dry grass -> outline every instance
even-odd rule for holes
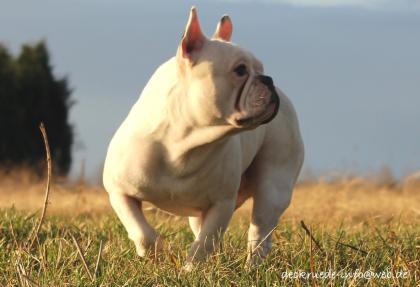
[[[420,179],[414,175],[402,181],[339,177],[302,183],[296,187],[292,202],[274,233],[274,248],[268,260],[253,270],[244,270],[246,237],[250,207],[252,203],[248,202],[236,213],[224,240],[224,248],[189,274],[184,274],[180,271],[185,259],[186,249],[193,239],[185,219],[166,215],[148,205],[146,214],[151,222],[166,239],[165,253],[157,258],[140,259],[136,256],[133,244],[129,241],[124,229],[111,210],[106,193],[100,186],[91,186],[80,183],[70,184],[58,181],[52,184],[46,219],[35,245],[29,246],[28,241],[38,222],[38,215],[32,212],[41,210],[44,196],[45,182],[24,171],[0,174],[0,286],[235,286],[391,286],[417,286],[420,272]],[[406,272],[407,278],[347,278],[333,277],[321,279],[282,277],[284,272],[358,272]],[[302,218],[307,225],[301,224]]]
[[[420,222],[420,177],[415,174],[399,182],[390,183],[386,180],[385,183],[360,177],[324,179],[298,184],[295,189],[291,205],[282,217],[287,220],[299,220],[303,218],[312,222],[327,225],[335,225],[339,222],[348,223],[348,222],[359,223],[371,220],[386,222],[392,219],[397,219],[403,223]],[[62,182],[52,184],[48,210],[48,214],[69,216],[86,215],[98,215],[112,211],[111,210],[107,194],[101,186],[94,186],[81,183],[70,184]],[[0,173],[0,208],[8,208],[13,206],[19,210],[33,212],[41,209],[44,195],[45,182],[24,171],[17,171],[7,175]],[[240,214],[248,213],[253,202],[249,201],[236,213]],[[149,206],[147,210],[152,210],[153,206]]]
[[[85,214],[100,214],[110,211],[110,207],[106,193],[101,186],[93,186],[82,183],[67,183],[63,180],[59,180],[51,184],[51,193],[49,199],[48,214],[74,216]],[[24,170],[18,170],[6,174],[3,172],[0,176],[0,208],[5,208],[14,207],[19,210],[33,212],[41,209],[45,190],[45,179],[39,178]]]
[[[377,220],[385,222],[397,217],[403,223],[407,223],[420,222],[420,181],[408,180],[398,183],[390,185],[384,185],[367,179],[359,178],[343,179],[332,182],[326,182],[320,181],[311,183],[301,184],[297,186],[293,196],[292,204],[285,214],[285,218],[290,218],[294,219],[303,218],[307,218],[316,223],[329,224],[336,225],[337,222],[351,222],[355,223],[370,220]]]

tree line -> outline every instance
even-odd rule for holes
[[[7,169],[19,166],[28,166],[38,171],[45,158],[45,151],[43,141],[38,128],[40,122],[44,122],[47,129],[54,170],[58,173],[64,175],[68,173],[71,165],[71,149],[74,135],[72,126],[69,122],[69,111],[73,104],[67,77],[58,78],[54,75],[48,50],[44,41],[31,45],[23,45],[19,54],[14,57],[6,47],[0,43],[0,165]]]

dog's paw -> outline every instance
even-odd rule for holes
[[[258,254],[254,253],[253,254],[249,253],[248,254],[246,262],[246,268],[251,269],[260,265],[265,258]]]
[[[181,273],[188,273],[192,272],[195,266],[193,262],[187,262],[181,269]]]
[[[247,267],[253,267],[259,265],[268,255],[272,247],[271,242],[265,241],[250,241],[248,244],[248,254],[246,263]]]
[[[148,256],[156,258],[158,254],[160,254],[163,249],[164,244],[164,240],[162,236],[158,235],[153,239],[149,239],[147,240],[145,239],[139,240],[135,242],[136,252],[140,257],[144,257]]]
[[[205,260],[216,248],[214,242],[210,241],[194,241],[190,248],[188,252],[187,260],[190,262],[201,262]]]

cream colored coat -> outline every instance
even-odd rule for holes
[[[304,150],[295,111],[289,99],[276,87],[276,93],[280,101],[280,106],[275,116],[273,105],[269,101],[270,89],[263,85],[258,77],[263,71],[262,65],[252,54],[229,42],[232,26],[229,18],[223,17],[212,40],[208,39],[201,33],[194,7],[177,54],[157,69],[123,123],[115,134],[109,146],[104,169],[104,185],[109,194],[112,205],[136,246],[139,255],[144,256],[149,248],[162,248],[162,239],[145,219],[141,207],[141,201],[150,202],[160,208],[175,214],[189,217],[192,230],[197,237],[189,252],[189,261],[205,258],[212,251],[226,228],[235,209],[248,197],[253,197],[252,218],[248,237],[249,259],[251,263],[266,256],[271,248],[271,233],[277,224],[279,217],[289,204],[292,192],[304,158]],[[242,62],[247,68],[246,79],[238,73],[232,75],[232,68]],[[241,117],[256,117],[250,124],[241,127],[236,120]],[[265,124],[259,124],[260,119],[273,112],[274,119]]]

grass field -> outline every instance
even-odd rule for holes
[[[30,240],[39,219],[43,201],[44,183],[24,173],[1,176],[0,194],[0,286],[339,286],[420,286],[420,181],[414,177],[398,182],[378,182],[372,179],[339,177],[327,180],[322,179],[299,184],[296,188],[291,205],[282,218],[274,234],[274,247],[270,257],[258,267],[250,268],[245,267],[246,249],[246,235],[251,202],[245,204],[235,215],[225,236],[223,248],[205,262],[197,265],[191,273],[181,272],[188,246],[194,240],[185,218],[170,216],[147,205],[146,216],[166,239],[164,254],[151,254],[146,258],[137,258],[134,246],[128,239],[124,229],[109,207],[106,194],[101,187],[78,184],[53,183],[47,215],[39,233],[39,237],[30,248]],[[311,240],[308,234],[301,226],[301,219],[305,222],[315,240]]]

